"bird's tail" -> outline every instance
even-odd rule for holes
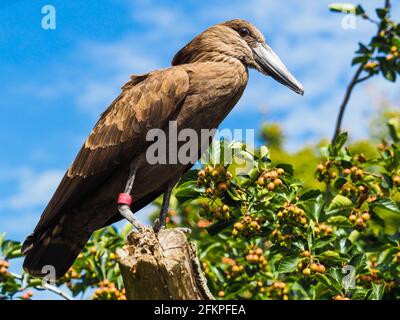
[[[38,277],[53,276],[57,279],[61,277],[69,270],[90,236],[89,234],[87,238],[79,237],[80,241],[78,242],[66,234],[59,232],[55,232],[57,228],[53,228],[39,235],[35,234],[35,233],[27,237],[22,246],[22,253],[26,256],[23,265],[25,271],[32,276]]]

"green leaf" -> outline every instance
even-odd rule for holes
[[[333,3],[329,5],[329,9],[333,12],[336,12],[348,14],[361,15],[365,13],[365,10],[359,5],[357,6],[353,4],[349,3]]]
[[[301,259],[299,257],[295,256],[290,256],[282,259],[279,264],[278,271],[280,273],[287,273],[292,272],[296,270],[297,266]]]
[[[291,176],[293,176],[294,172],[293,166],[290,164],[282,163],[280,163],[276,165],[276,168],[281,168],[285,170],[285,174],[286,173]]]
[[[212,224],[207,227],[206,228],[207,232],[212,236],[216,235],[217,234],[234,223],[233,219],[228,221],[219,221]]]
[[[358,54],[367,54],[372,53],[372,49],[371,51],[368,47],[361,43],[359,43],[359,49],[355,52]]]
[[[384,221],[385,225],[385,232],[389,234],[394,234],[400,227],[400,211],[398,207],[394,201],[390,199],[386,198],[381,198],[374,202],[373,211]]]
[[[324,195],[319,195],[316,199],[316,200],[312,202],[310,210],[311,214],[311,215],[315,221],[318,221],[319,218],[323,208],[324,208],[325,202],[323,196]]]
[[[346,238],[341,238],[339,242],[339,246],[338,246],[341,253],[346,253],[351,248],[352,244],[350,240]]]
[[[323,284],[330,290],[332,289],[332,284],[328,277],[322,274],[318,274],[318,273],[314,275],[313,274],[313,278],[317,280],[319,282]]]
[[[359,253],[361,254],[355,254],[357,255],[353,256],[349,263],[349,265],[353,266],[357,271],[361,270],[365,267],[366,263],[366,257],[364,253]]]
[[[200,170],[193,170],[195,169],[188,171],[179,181],[176,187],[177,188],[183,184],[184,183],[190,181],[197,181],[198,175],[198,171]]]
[[[336,195],[329,206],[327,211],[326,214],[331,214],[336,213],[340,211],[345,211],[343,210],[351,209],[353,206],[353,202],[348,198],[344,196],[340,195]]]
[[[340,261],[344,259],[342,257],[341,259],[339,252],[338,252],[331,250],[327,250],[318,255],[318,257],[325,259],[335,260]]]
[[[370,300],[381,300],[384,293],[384,285],[382,284],[377,284],[372,282],[372,289],[371,293],[368,298]]]
[[[336,226],[344,228],[349,228],[353,227],[353,226],[350,221],[346,217],[342,216],[332,216],[334,217],[330,217],[327,221],[330,225]]]
[[[400,48],[400,37],[398,36],[394,36],[392,39],[392,44],[398,48]]]
[[[327,237],[323,237],[316,239],[314,239],[314,244],[313,242],[312,248],[317,249],[318,249],[322,248],[331,243],[335,241],[335,237],[333,236],[325,236]]]
[[[329,149],[331,156],[337,156],[339,152],[345,144],[347,140],[348,136],[349,135],[345,132],[342,132],[336,137],[332,144],[332,145],[329,146]]]
[[[351,64],[354,65],[359,64],[363,64],[367,62],[371,58],[368,56],[356,56],[358,57],[354,57]]]
[[[369,289],[355,289],[357,290],[352,291],[351,298],[353,300],[364,300],[370,291]]]
[[[321,196],[321,191],[317,189],[311,189],[302,194],[300,198],[301,201],[305,201],[310,199],[317,198],[320,194]]]
[[[334,288],[337,292],[341,292],[342,290],[342,285],[341,285],[343,277],[342,269],[338,268],[331,268],[328,275],[331,281],[331,283]]]
[[[381,69],[382,73],[387,80],[393,82],[397,81],[396,80],[396,75],[395,71],[392,70],[388,68],[383,68]]]
[[[270,158],[269,151],[268,147],[267,147],[263,145],[263,146],[260,147],[260,160],[263,162],[269,162]]]
[[[386,16],[388,12],[386,9],[382,8],[377,8],[376,11],[377,15],[380,19],[384,19]]]
[[[198,188],[195,182],[191,181],[187,181],[182,184],[176,189],[175,196],[177,199],[179,203],[183,204],[188,201],[192,200],[200,196],[202,189]]]
[[[390,119],[389,119],[387,123],[391,137],[393,140],[396,143],[400,141],[400,120],[398,117],[394,117]]]

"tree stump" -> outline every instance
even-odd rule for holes
[[[205,277],[201,269],[199,261],[196,254],[196,249],[194,244],[187,241],[186,236],[180,229],[167,229],[161,230],[156,234],[151,227],[146,227],[140,232],[131,232],[127,237],[127,242],[125,246],[117,251],[118,258],[128,300],[209,300],[214,299],[207,286]]]

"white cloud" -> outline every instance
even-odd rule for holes
[[[10,171],[4,179],[9,180],[9,183],[15,183],[17,190],[13,195],[6,197],[0,198],[0,209],[20,209],[35,208],[39,206],[44,206],[49,200],[61,180],[64,173],[63,171],[53,169],[40,172],[35,172],[28,168],[21,168]]]

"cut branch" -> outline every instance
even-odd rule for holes
[[[127,300],[209,300],[214,299],[208,288],[197,257],[195,246],[187,241],[185,234],[180,229],[170,229],[162,230],[156,234],[151,227],[145,227],[140,233],[134,232],[130,233],[127,238],[127,243],[124,248],[117,251],[121,272],[126,290]]]

